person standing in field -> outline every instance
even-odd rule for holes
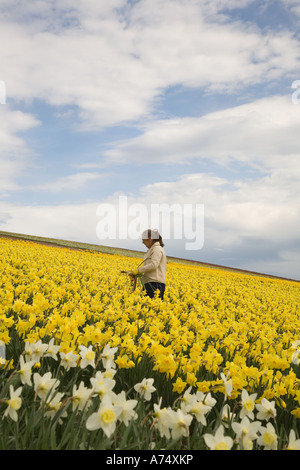
[[[159,298],[163,300],[165,291],[166,279],[166,265],[167,265],[165,252],[163,248],[164,244],[158,230],[147,229],[142,234],[142,242],[148,249],[144,257],[142,264],[130,273],[134,276],[141,275],[141,280],[147,295],[152,299],[158,289],[159,293]]]

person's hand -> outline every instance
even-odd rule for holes
[[[125,273],[132,277],[134,277],[138,275],[138,271],[139,270],[135,269],[131,271],[121,271],[121,273]]]
[[[131,278],[135,278],[138,274],[138,270],[136,269],[133,270],[128,272],[128,273]]]

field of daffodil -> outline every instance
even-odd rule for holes
[[[165,300],[147,298],[140,284],[133,293],[130,278],[121,270],[132,270],[141,260],[125,256],[44,246],[33,242],[0,238],[0,449],[179,449],[300,449],[300,283],[296,282],[183,263],[168,262]]]

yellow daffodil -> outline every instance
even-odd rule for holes
[[[63,372],[74,371],[74,377],[84,367],[93,374],[91,389],[74,388],[73,406],[81,393],[83,405],[85,393],[98,400],[112,393],[115,382],[115,373],[121,368],[125,374],[134,373],[144,363],[147,379],[141,378],[135,389],[146,401],[150,401],[154,389],[151,369],[159,380],[168,381],[176,394],[181,395],[187,387],[192,387],[193,406],[188,413],[203,424],[209,415],[204,412],[209,404],[208,394],[223,394],[222,399],[236,404],[233,419],[266,420],[277,419],[277,407],[284,408],[284,412],[299,418],[300,383],[297,377],[299,372],[300,318],[300,285],[296,282],[279,279],[172,261],[168,262],[168,281],[164,301],[146,298],[140,285],[133,293],[128,277],[119,275],[121,270],[133,271],[139,261],[135,258],[89,251],[83,252],[61,248],[57,249],[26,242],[1,238],[0,243],[0,270],[1,274],[0,297],[0,340],[6,344],[7,357],[1,359],[0,370],[14,369],[15,379],[30,388],[33,368],[41,374],[33,373],[33,386],[37,396],[44,400],[51,389],[56,390],[57,386],[52,375],[44,374],[44,367],[60,360]],[[158,410],[154,427],[161,430],[164,437],[171,434],[161,416],[170,417],[171,413]],[[26,347],[18,363],[9,356],[18,338]],[[219,446],[230,448],[230,443],[220,431],[217,435]],[[261,446],[272,440],[272,429],[268,431]],[[242,445],[251,447],[252,440],[248,436]],[[53,401],[53,410],[60,402]]]

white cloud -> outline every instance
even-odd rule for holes
[[[27,145],[25,139],[19,136],[18,135],[39,125],[39,121],[33,116],[20,111],[12,111],[8,105],[0,105],[0,192],[1,196],[6,195],[8,191],[19,189],[19,185],[15,180],[22,175],[22,171],[29,165],[32,157],[31,151]]]
[[[108,163],[161,163],[170,164],[188,162],[194,159],[209,159],[221,165],[225,165],[231,162],[240,162],[258,169],[289,168],[293,171],[298,168],[298,158],[300,147],[298,136],[300,124],[300,114],[298,106],[292,104],[291,97],[281,96],[274,96],[236,107],[210,113],[201,117],[168,119],[150,122],[141,130],[145,131],[139,136],[119,143],[105,153]]]
[[[293,14],[296,16],[300,16],[300,9],[299,0],[281,0],[284,5],[286,5],[287,9],[288,7],[292,13]]]
[[[2,52],[2,68],[7,88],[8,100],[31,100],[39,98],[55,106],[66,105],[77,106],[84,129],[95,129],[141,118],[153,110],[153,101],[167,87],[179,84],[189,87],[201,87],[206,90],[229,91],[252,84],[278,79],[288,73],[293,73],[299,66],[299,43],[289,31],[278,34],[270,32],[263,34],[257,28],[239,23],[219,22],[205,18],[208,3],[173,0],[142,0],[134,5],[124,1],[106,2],[72,2],[66,0],[59,2],[20,2],[12,7],[6,1],[7,11],[1,22],[1,42],[6,45]],[[234,7],[237,2],[230,2],[229,6]],[[37,9],[34,15],[34,5]]]
[[[65,205],[35,205],[35,206],[16,204],[0,203],[0,230],[17,233],[52,238],[77,241],[96,242],[96,204]]]
[[[271,240],[289,239],[293,240],[300,237],[300,227],[298,223],[300,213],[299,198],[289,191],[285,180],[280,180],[279,174],[275,177],[262,177],[256,180],[234,181],[229,188],[227,179],[205,174],[193,174],[183,176],[177,181],[166,183],[156,183],[148,186],[141,191],[141,200],[147,203],[173,201],[181,204],[188,203],[192,204],[201,203],[205,204],[205,213],[208,224],[227,236],[228,233],[231,243],[237,237],[243,236],[264,237]],[[296,189],[297,176],[294,177],[294,189]]]
[[[219,22],[203,18],[208,4],[203,5],[199,2],[171,2],[166,1],[162,3],[158,0],[145,1],[139,3],[137,8],[132,12],[133,19],[138,12],[137,20],[142,21],[142,33],[137,44],[137,51],[141,59],[151,67],[160,77],[163,84],[171,85],[178,83],[193,87],[203,87],[210,90],[227,91],[252,84],[279,78],[284,73],[294,70],[299,58],[299,42],[288,32],[262,34],[256,26],[239,22]],[[231,2],[219,2],[221,6]]]
[[[0,150],[1,154],[8,154],[10,155],[19,153],[26,154],[28,150],[25,140],[17,136],[18,133],[24,132],[40,125],[40,122],[33,116],[24,112],[11,110],[8,105],[0,105]]]
[[[58,178],[58,179],[50,182],[46,182],[42,184],[38,184],[34,185],[26,189],[31,189],[35,191],[43,191],[56,193],[64,191],[77,190],[81,189],[91,181],[99,179],[103,177],[103,175],[99,173],[81,172]]]

